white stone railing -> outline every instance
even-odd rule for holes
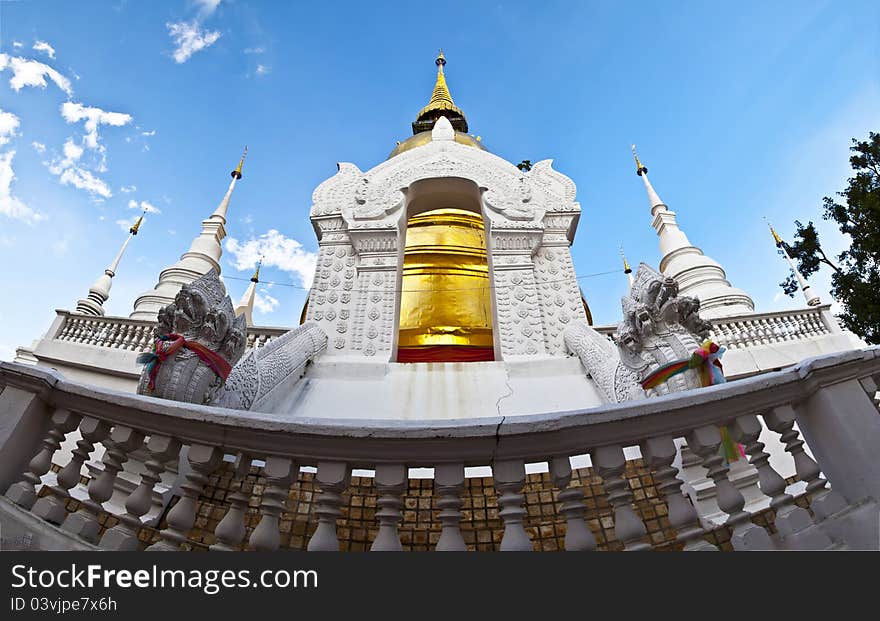
[[[759,345],[814,339],[819,336],[840,333],[841,329],[829,311],[831,305],[824,305],[805,309],[759,313],[721,318],[710,320],[712,327],[710,334],[711,339],[729,349],[742,349]],[[592,327],[600,333],[609,336],[615,334],[617,325]]]
[[[729,317],[713,320],[709,337],[730,349],[741,349],[756,346],[793,341],[813,339],[820,336],[840,332],[840,328],[829,312],[830,304],[796,311],[784,311]]]
[[[822,335],[839,333],[840,329],[829,313],[829,305],[800,310],[773,312],[739,316],[713,320],[710,338],[730,349],[742,349],[758,345],[812,339]],[[154,322],[116,317],[95,317],[57,310],[58,318],[47,336],[52,340],[83,344],[98,347],[140,352],[150,347]],[[249,327],[247,347],[261,347],[273,339],[285,333],[289,328],[276,327]],[[616,332],[616,326],[593,326],[598,332],[610,336]]]
[[[97,317],[77,314],[62,310],[57,310],[58,319],[53,326],[53,333],[47,336],[53,340],[76,343],[98,347],[139,352],[149,349],[152,342],[155,322],[117,317]],[[285,333],[288,328],[262,327],[249,327],[247,338],[247,347],[261,347],[273,339]]]
[[[353,468],[372,470],[379,498],[373,550],[401,550],[399,527],[410,468],[432,468],[435,493],[440,498],[442,531],[436,550],[463,550],[461,499],[467,466],[490,466],[504,528],[500,550],[532,550],[532,543],[525,528],[524,488],[527,464],[546,463],[557,492],[557,509],[566,522],[565,549],[594,550],[597,542],[584,517],[583,491],[572,483],[571,457],[588,455],[613,509],[615,535],[627,550],[651,549],[644,522],[633,509],[633,495],[624,477],[624,448],[638,447],[669,510],[669,522],[686,550],[711,548],[695,509],[682,491],[678,471],[673,466],[677,441],[684,438],[715,484],[719,506],[727,515],[734,549],[790,549],[876,546],[876,499],[880,497],[880,416],[872,399],[880,372],[880,347],[811,359],[789,368],[740,381],[651,399],[564,413],[442,421],[348,421],[333,419],[285,420],[283,416],[192,405],[105,390],[69,381],[45,369],[10,363],[0,363],[0,414],[4,419],[5,443],[0,444],[0,489],[7,490],[0,509],[36,523],[82,548],[135,549],[154,484],[169,463],[175,463],[184,445],[191,468],[154,550],[174,550],[185,542],[196,520],[197,502],[208,479],[230,454],[246,467],[258,459],[266,479],[258,523],[245,542],[246,494],[231,494],[225,516],[215,528],[213,550],[247,549],[272,550],[279,547],[279,529],[291,481],[302,466],[316,469],[319,523],[309,542],[308,550],[337,550],[337,521]],[[743,446],[775,513],[775,535],[752,522],[741,493],[731,482],[719,451],[721,425]],[[150,454],[138,487],[129,495],[119,524],[100,536],[99,523],[123,463],[142,447]],[[809,497],[812,514],[795,505],[782,478],[771,466],[759,438],[761,423],[780,435]],[[104,444],[103,470],[91,475],[80,508],[70,513],[66,504],[96,443]],[[82,439],[46,494],[38,498],[39,489],[65,437],[76,429]],[[805,438],[816,462],[803,449]]]

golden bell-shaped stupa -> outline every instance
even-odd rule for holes
[[[484,225],[480,214],[455,208],[441,208],[415,215],[408,220],[402,278],[398,348],[398,362],[478,361],[494,359],[491,300]]]

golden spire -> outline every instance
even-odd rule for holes
[[[247,145],[246,145],[239,163],[235,170],[231,172],[231,176],[236,179],[242,179],[242,171],[243,163],[246,157],[248,150]]]
[[[131,235],[137,235],[140,226],[143,220],[146,213],[146,209],[142,214],[132,226],[129,231]]]
[[[259,274],[260,270],[264,257],[261,257],[254,273],[250,280],[250,281],[254,283],[258,283],[259,281]]]
[[[620,255],[622,259],[624,268],[624,274],[631,274],[632,270],[625,256],[622,246],[619,249]]]
[[[640,176],[647,173],[648,169],[642,164],[637,154],[636,147],[633,143],[631,146],[634,158],[637,165],[637,174]]]
[[[434,62],[438,67],[436,80],[429,103],[418,113],[416,121],[412,124],[414,134],[430,130],[439,116],[447,116],[456,131],[467,133],[468,129],[467,124],[463,111],[455,105],[447,85],[443,67],[447,64],[441,48]]]
[[[775,243],[777,247],[782,247],[783,243],[783,241],[781,238],[773,228],[768,221],[768,226],[774,239]]]

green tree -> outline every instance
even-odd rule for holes
[[[818,271],[823,264],[832,269],[831,295],[841,303],[843,311],[839,317],[846,328],[863,337],[867,343],[880,344],[880,133],[870,132],[866,141],[852,140],[850,163],[855,175],[849,178],[847,188],[838,194],[842,202],[829,197],[823,199],[823,219],[836,221],[840,231],[851,238],[851,246],[836,257],[836,264],[830,260],[822,250],[818,234],[812,222],[804,226],[796,220],[797,230],[794,243],[784,245],[792,258],[806,278]],[[793,297],[799,288],[793,275],[781,284],[785,292]]]

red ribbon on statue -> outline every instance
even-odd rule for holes
[[[151,391],[155,389],[155,380],[161,365],[166,359],[172,356],[182,347],[194,352],[200,359],[220,377],[225,380],[231,372],[231,365],[217,353],[195,341],[186,341],[182,335],[172,333],[159,336],[154,343],[154,351],[141,353],[136,360],[140,364],[148,364],[148,372],[149,380],[148,387]]]

